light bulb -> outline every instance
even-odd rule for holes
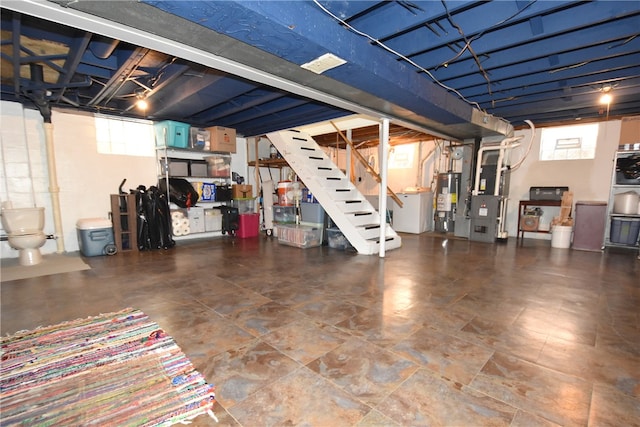
[[[607,105],[611,103],[612,99],[612,97],[610,94],[606,93],[600,97],[600,103],[603,104]]]
[[[143,99],[139,99],[136,103],[137,108],[141,109],[142,110],[146,110],[148,107],[148,103],[147,101]]]

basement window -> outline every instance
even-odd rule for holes
[[[599,128],[599,124],[588,124],[549,128],[543,128],[541,132],[540,159],[544,161],[559,160],[571,160],[594,159]]]
[[[155,157],[155,139],[154,135],[153,122],[148,120],[116,118],[105,115],[95,115],[95,121],[97,148],[98,153],[120,155],[150,157]]]

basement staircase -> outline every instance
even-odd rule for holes
[[[380,253],[380,216],[376,210],[332,161],[310,135],[294,130],[287,130],[266,134],[268,138],[299,178],[303,182],[353,247],[361,254],[371,255]],[[401,247],[401,238],[385,221],[385,251]]]

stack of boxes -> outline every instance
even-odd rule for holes
[[[243,238],[255,237],[258,235],[259,227],[259,213],[255,213],[255,199],[253,198],[252,187],[251,185],[243,184],[232,184],[232,206],[238,209],[239,217],[238,229],[236,233],[236,237]]]
[[[275,228],[279,243],[302,248],[316,247],[323,245],[323,240],[325,224],[325,213],[322,207],[308,192],[304,187],[301,192],[301,201],[290,200],[288,204],[282,204],[282,198],[278,198],[281,203],[273,206]]]
[[[169,120],[154,123],[155,138],[157,147],[166,147],[229,153],[236,153],[236,133],[235,129],[218,126],[203,128],[192,127],[188,124]]]

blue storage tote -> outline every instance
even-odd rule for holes
[[[161,147],[189,148],[190,130],[190,125],[185,123],[169,120],[154,123],[154,129],[156,142],[156,146]]]
[[[610,237],[611,242],[626,245],[635,245],[638,240],[640,232],[640,219],[636,218],[613,218],[611,222]]]

